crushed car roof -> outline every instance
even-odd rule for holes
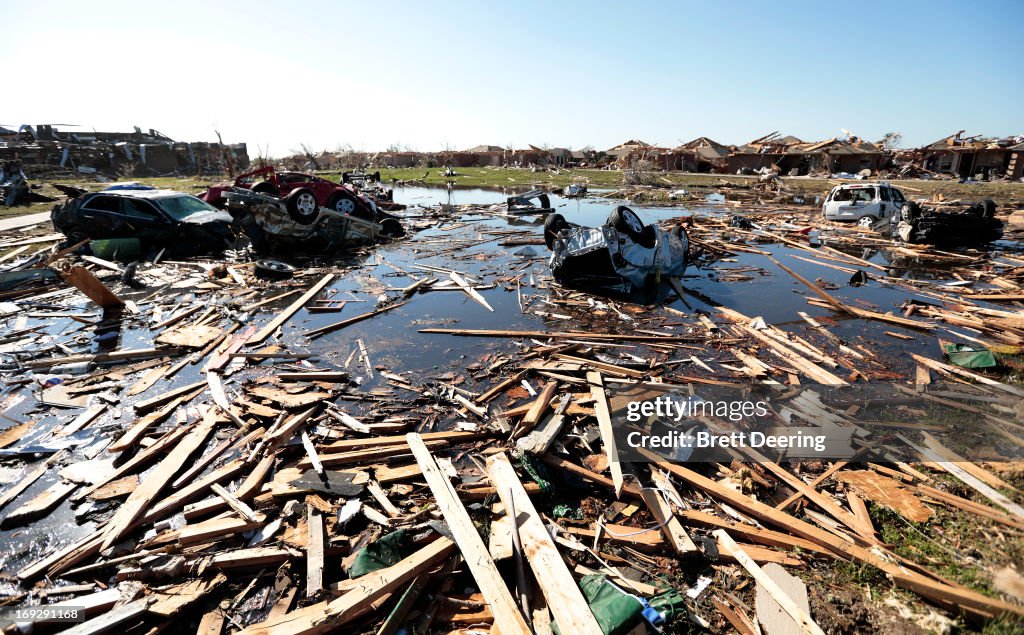
[[[105,190],[98,192],[91,192],[88,194],[98,194],[118,196],[133,198],[157,199],[183,195],[188,196],[194,196],[193,194],[167,189],[154,189],[150,190]]]

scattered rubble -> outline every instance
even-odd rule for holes
[[[993,620],[1018,621],[1024,610],[1012,581],[1024,534],[1021,389],[1013,380],[1024,347],[1024,256],[1014,247],[951,251],[895,242],[856,226],[830,224],[806,209],[728,203],[645,224],[630,208],[617,207],[608,224],[639,243],[653,235],[694,256],[662,271],[655,298],[642,304],[558,283],[558,249],[575,231],[560,213],[548,215],[545,227],[514,225],[505,204],[409,208],[401,218],[407,236],[381,245],[355,244],[321,255],[295,248],[277,265],[238,249],[217,258],[170,259],[159,253],[125,262],[58,248],[65,236],[19,227],[0,236],[2,401],[0,524],[0,609],[50,609],[35,619],[0,619],[7,633],[60,628],[72,616],[76,632],[179,630],[212,633],[412,632],[619,633],[708,631],[752,633],[878,631],[887,620],[977,630]],[[698,397],[755,387],[773,395],[772,426],[833,426],[855,447],[847,459],[825,461],[790,451],[739,452],[709,463],[676,461],[648,452],[644,463],[618,460],[628,391]],[[235,187],[226,202],[281,210],[281,197]],[[999,366],[959,363],[949,342],[984,348]],[[549,241],[556,249],[554,277],[541,258],[518,250]],[[854,403],[832,398],[858,387],[881,388],[880,396]],[[799,272],[845,281],[856,275],[859,284],[828,291]],[[736,430],[728,416],[702,420],[707,430]],[[872,604],[861,596],[895,587],[900,595]],[[903,460],[887,444],[901,437],[915,458]],[[927,409],[942,405],[959,411],[960,418],[943,420]],[[102,195],[121,201],[147,197],[132,190]],[[750,312],[757,297],[765,316]]]

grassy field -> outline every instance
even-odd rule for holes
[[[534,172],[524,169],[486,168],[458,168],[456,178],[445,177],[442,168],[408,168],[404,169],[380,169],[382,180],[422,180],[429,185],[443,185],[450,180],[461,186],[495,186],[499,187],[520,186],[557,187],[577,182],[596,187],[616,189],[623,186],[622,171],[577,169],[555,172]],[[949,199],[976,200],[991,198],[1001,205],[1018,205],[1024,203],[1024,183],[1016,182],[961,184],[955,181],[938,181],[912,180],[891,182],[911,198],[930,197],[937,193]],[[723,185],[751,187],[757,178],[751,176],[666,172],[655,174],[655,185],[662,185],[667,189],[692,188],[713,190]],[[805,196],[825,195],[833,186],[847,181],[836,179],[823,179],[803,177],[787,177],[782,180],[793,194]]]
[[[571,183],[584,183],[592,187],[614,190],[623,187],[622,171],[577,169],[554,172],[533,172],[527,169],[483,168],[458,168],[456,177],[445,177],[442,168],[408,168],[404,169],[380,169],[383,181],[421,181],[428,185],[443,186],[449,182],[468,187],[537,187],[542,188],[563,187]],[[939,193],[948,199],[971,201],[993,198],[1000,206],[1024,207],[1024,183],[1016,182],[961,184],[954,181],[935,181],[892,181],[910,198],[927,198]],[[668,200],[668,193],[676,188],[713,191],[723,186],[751,187],[757,178],[749,176],[666,172],[653,174],[656,187],[641,197],[647,201]],[[216,177],[175,177],[145,178],[141,177],[134,180],[164,188],[198,194],[210,184],[224,180]],[[785,177],[784,181],[791,194],[807,197],[822,196],[843,180],[800,177]],[[0,207],[0,218],[49,211],[54,203],[36,203],[11,207]],[[57,179],[60,183],[74,185],[92,190],[102,189],[105,184],[87,179]],[[38,193],[62,199],[63,195],[45,180]],[[319,172],[320,176],[333,180],[340,180],[340,172]],[[32,184],[39,183],[30,177]]]

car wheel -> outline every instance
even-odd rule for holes
[[[381,228],[381,235],[391,238],[397,238],[402,237],[406,234],[404,228],[398,220],[390,218],[385,218],[380,222]]]
[[[995,213],[996,209],[996,203],[990,199],[985,199],[981,204],[982,217],[985,219],[990,219],[994,218]]]
[[[357,202],[354,197],[345,192],[335,192],[328,201],[327,206],[330,209],[342,214],[351,214],[357,209]]]
[[[624,206],[617,206],[606,222],[618,231],[626,234],[636,241],[641,237],[645,226],[643,222],[637,214],[629,208]]]
[[[910,223],[920,215],[920,207],[914,201],[907,201],[902,206],[900,212],[900,218],[903,222]]]
[[[300,224],[307,225],[313,224],[319,215],[319,208],[314,193],[308,188],[297,188],[288,195],[286,202],[286,208],[291,218]]]
[[[69,229],[64,232],[67,239],[67,246],[71,246],[76,245],[85,240],[89,240],[89,236],[78,227]]]
[[[272,196],[279,196],[278,188],[272,183],[267,181],[263,181],[255,184],[252,186],[251,191]]]
[[[285,263],[274,260],[259,260],[254,265],[254,272],[257,277],[268,279],[276,279],[278,280],[290,278],[294,275],[295,268]]]
[[[561,230],[569,228],[569,224],[561,214],[553,213],[546,217],[544,225],[544,239],[547,247],[550,251],[553,246],[554,240],[558,238]]]
[[[878,222],[878,218],[872,215],[866,215],[861,217],[858,221],[858,226],[865,228],[871,228],[874,224]]]

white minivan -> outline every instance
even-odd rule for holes
[[[874,222],[899,212],[906,199],[900,190],[891,186],[887,181],[843,184],[833,188],[825,200],[822,211],[825,219],[833,221],[859,221],[867,218],[867,222]]]

